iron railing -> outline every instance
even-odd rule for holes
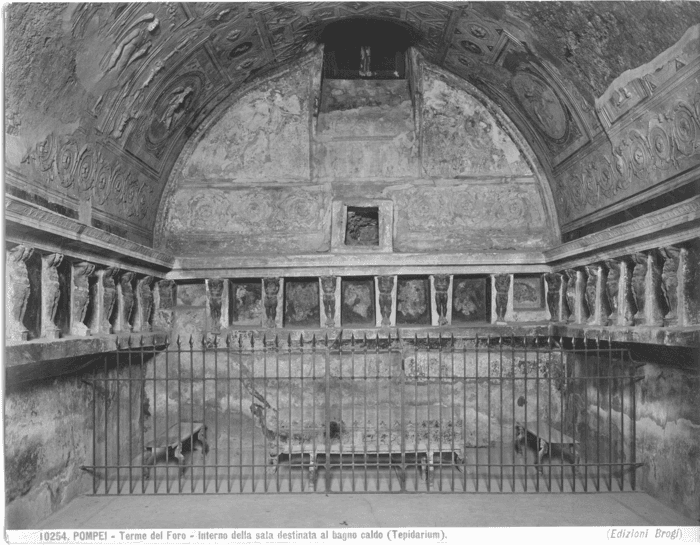
[[[534,492],[620,491],[635,486],[635,394],[636,366],[625,349],[600,340],[541,337],[350,337],[269,337],[253,333],[248,336],[176,339],[166,346],[145,348],[134,337],[93,372],[93,463],[84,468],[93,475],[93,494],[412,492]]]

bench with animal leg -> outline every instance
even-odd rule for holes
[[[545,456],[549,456],[550,462],[553,455],[559,455],[564,459],[568,457],[575,473],[580,462],[579,445],[578,441],[545,423],[540,423],[538,427],[530,425],[529,429],[518,422],[515,427],[515,442],[514,447],[516,452],[524,457],[528,447],[537,453],[537,462],[535,466],[539,473],[543,473],[542,466],[542,461]],[[539,427],[539,436],[537,432]]]
[[[181,422],[173,424],[166,432],[159,435],[156,440],[151,441],[144,446],[143,478],[147,480],[150,476],[150,466],[155,466],[158,459],[165,459],[166,464],[173,458],[177,459],[181,474],[184,474],[186,469],[184,452],[194,453],[196,446],[201,445],[202,455],[208,453],[209,448],[206,438],[207,426],[202,422]]]

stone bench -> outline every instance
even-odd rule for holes
[[[180,422],[174,424],[166,431],[162,433],[155,439],[146,444],[144,448],[143,478],[147,480],[150,476],[150,466],[155,466],[158,459],[165,457],[166,463],[172,458],[177,458],[180,470],[183,475],[187,467],[183,464],[185,459],[183,452],[192,452],[196,443],[200,442],[204,455],[209,449],[206,439],[207,426],[202,422]]]
[[[550,462],[553,454],[558,454],[563,460],[567,451],[574,471],[575,472],[580,460],[579,449],[580,443],[566,434],[546,423],[531,424],[527,427],[516,421],[515,432],[515,451],[525,457],[526,448],[529,447],[537,452],[537,462],[535,465],[540,473],[542,473],[542,461],[545,456],[549,456]]]

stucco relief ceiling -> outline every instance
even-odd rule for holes
[[[693,22],[700,20],[700,3],[494,2],[468,3],[416,2],[170,3],[18,5],[8,12],[8,45],[6,55],[6,125],[23,122],[25,136],[37,143],[61,126],[78,126],[108,148],[124,156],[162,184],[189,135],[232,92],[313,49],[324,27],[331,22],[355,16],[393,21],[409,28],[416,37],[415,46],[426,59],[471,82],[499,105],[523,132],[547,170],[552,169],[603,130],[594,103],[621,72],[644,64],[677,41]]]

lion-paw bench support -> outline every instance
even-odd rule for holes
[[[206,425],[202,422],[180,422],[172,425],[166,432],[159,435],[157,439],[146,444],[143,465],[143,478],[147,480],[150,476],[150,466],[155,467],[158,458],[164,455],[167,464],[171,457],[176,458],[182,474],[184,474],[186,467],[184,463],[183,445],[189,446],[189,450],[193,452],[196,441],[201,443],[203,455],[207,453],[209,449],[206,439]]]
[[[576,472],[576,468],[580,462],[580,458],[579,449],[580,443],[569,436],[554,428],[548,428],[547,424],[541,423],[539,424],[540,435],[534,430],[527,428],[518,422],[516,425],[516,450],[524,457],[526,446],[534,442],[537,446],[537,462],[536,466],[539,473],[543,473],[542,464],[543,457],[549,455],[551,459],[551,452],[553,448],[557,448],[562,456],[567,448],[572,461],[573,471]],[[526,436],[522,436],[522,432],[525,432]]]

